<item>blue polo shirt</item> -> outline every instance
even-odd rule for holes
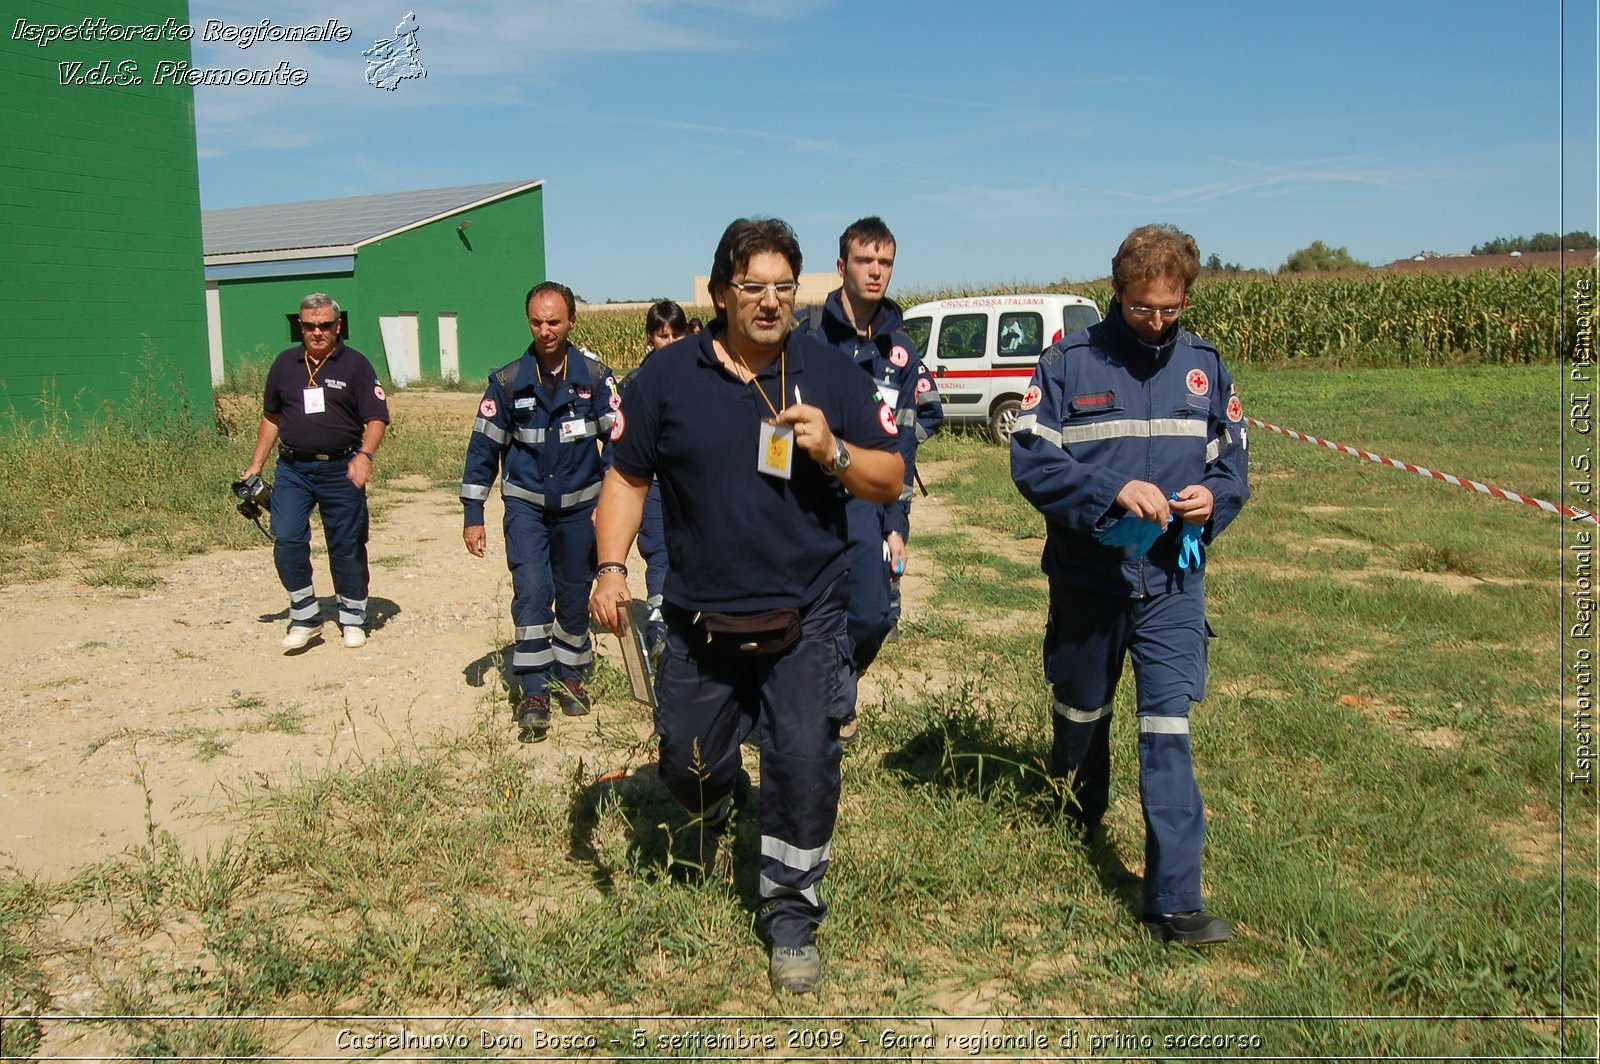
[[[660,479],[669,565],[665,600],[688,610],[739,612],[806,605],[848,567],[844,489],[802,450],[796,449],[789,481],[757,472],[760,426],[773,415],[756,386],[779,411],[796,401],[797,391],[806,404],[822,408],[833,433],[853,446],[893,452],[899,448],[893,417],[870,380],[841,352],[791,332],[783,356],[761,371],[753,383],[742,383],[717,361],[709,329],[659,349],[634,375],[622,398],[621,417],[613,430],[615,468],[633,477]]]

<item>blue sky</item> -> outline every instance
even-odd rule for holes
[[[213,208],[517,179],[544,179],[549,272],[589,300],[688,296],[727,221],[744,214],[778,215],[797,228],[809,271],[833,269],[839,231],[862,214],[881,214],[899,238],[895,288],[1103,277],[1119,239],[1135,225],[1165,220],[1194,233],[1204,254],[1268,269],[1317,238],[1376,264],[1427,250],[1462,252],[1489,238],[1579,228],[1597,232],[1596,7],[1592,0],[1182,3],[1043,0],[1027,3],[699,0],[191,0],[190,22],[313,24],[335,17],[354,32],[349,43],[235,45],[194,41],[194,65],[270,67],[283,57],[310,72],[304,86],[195,88],[202,206]],[[390,35],[407,10],[415,11],[425,77],[384,92],[365,83],[361,50]]]

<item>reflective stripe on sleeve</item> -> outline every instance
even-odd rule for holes
[[[474,422],[473,431],[481,433],[498,444],[504,445],[509,441],[510,436],[505,429],[501,428],[482,416],[478,416]]]
[[[460,499],[476,501],[484,501],[489,497],[490,488],[485,485],[470,484],[463,482],[460,491]]]
[[[1060,432],[1039,423],[1035,414],[1026,414],[1017,418],[1013,427],[1013,434],[1020,433],[1032,434],[1058,447],[1063,446],[1063,438]]]

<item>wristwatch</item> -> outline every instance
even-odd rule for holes
[[[851,463],[851,455],[844,441],[836,438],[836,450],[831,468],[826,470],[829,474],[836,477],[848,469]]]

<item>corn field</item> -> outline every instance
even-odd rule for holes
[[[1458,273],[1392,273],[1314,278],[1261,275],[1210,280],[1203,277],[1192,288],[1185,327],[1216,344],[1230,362],[1269,364],[1315,360],[1322,364],[1371,366],[1542,363],[1571,357],[1580,321],[1572,294],[1580,274],[1552,269],[1529,268]],[[1091,296],[1105,310],[1113,293],[1108,281],[1085,284],[1054,284],[1043,289]],[[1021,288],[901,293],[902,305],[939,298],[1023,290]],[[1586,314],[1591,346],[1593,350],[1594,318]],[[1566,345],[1562,345],[1562,312],[1566,317]],[[1587,272],[1592,300],[1594,274]]]

